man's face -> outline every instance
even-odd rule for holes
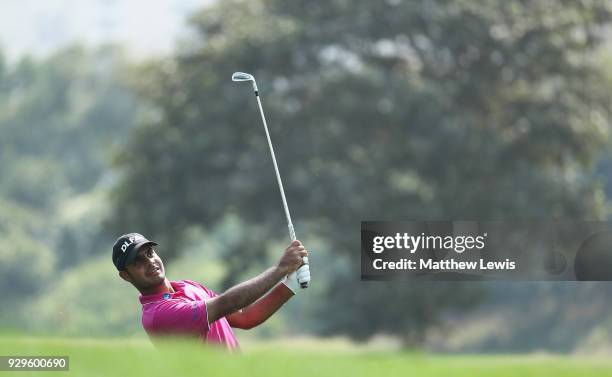
[[[164,282],[165,278],[165,271],[163,263],[159,256],[155,252],[152,246],[142,246],[139,251],[133,262],[125,267],[125,271],[120,271],[120,276],[125,280],[130,282],[140,291],[145,291],[158,286]]]

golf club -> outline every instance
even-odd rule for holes
[[[263,123],[272,159],[281,196],[288,225],[290,238],[292,243],[296,238],[295,231],[291,219],[279,171],[275,156],[264,113],[255,79],[251,74],[240,72],[235,72],[232,76],[232,81],[237,82],[244,82],[251,81],[253,86],[254,91]],[[298,276],[308,272],[304,278],[299,281],[301,288],[307,288],[310,283],[310,276],[308,262],[308,257],[303,257],[304,264],[299,269]]]

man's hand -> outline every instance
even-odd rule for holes
[[[297,271],[303,263],[302,258],[308,255],[308,253],[299,240],[295,240],[285,251],[283,258],[284,258],[288,252],[296,251],[301,255],[299,265],[290,273],[281,282],[290,289],[294,295],[299,291],[300,285],[298,280]],[[305,254],[301,253],[305,251]]]
[[[282,256],[277,265],[279,269],[284,272],[284,274],[288,275],[297,270],[303,263],[303,257],[307,257],[308,253],[299,240],[295,240],[286,248]]]

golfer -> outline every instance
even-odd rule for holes
[[[207,343],[221,345],[231,350],[238,347],[238,342],[231,328],[249,329],[261,324],[274,313],[300,289],[296,271],[303,263],[302,258],[309,254],[298,240],[292,242],[285,250],[278,263],[251,279],[238,284],[219,295],[199,283],[189,280],[171,281],[167,279],[163,262],[153,248],[158,244],[137,233],[130,233],[119,237],[113,247],[112,260],[119,272],[120,277],[134,286],[141,294],[139,298],[142,305],[142,325],[152,339],[160,335],[176,335],[198,338]]]

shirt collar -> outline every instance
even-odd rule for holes
[[[142,305],[163,300],[172,298],[178,294],[183,294],[184,290],[185,283],[181,281],[170,281],[171,285],[175,291],[174,293],[159,293],[148,295],[140,295],[139,300]]]

